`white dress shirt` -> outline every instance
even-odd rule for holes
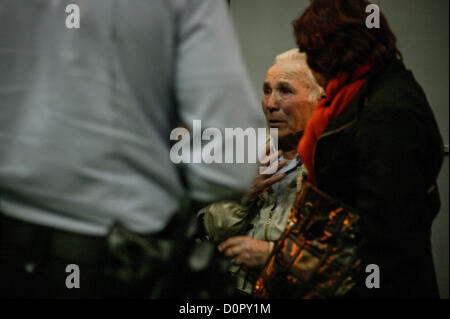
[[[265,127],[265,121],[245,71],[224,0],[1,0],[0,5],[0,209],[4,214],[29,222],[85,234],[103,235],[114,221],[119,221],[140,234],[160,231],[178,209],[181,197],[187,195],[196,200],[213,201],[246,190],[257,172],[257,164],[189,164],[178,167],[170,161],[170,132],[182,122],[192,126],[193,120],[201,120],[203,128]],[[80,29],[66,28],[66,5],[76,3],[80,9]],[[186,176],[187,188],[181,181],[179,170]]]

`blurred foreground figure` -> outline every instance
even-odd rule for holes
[[[204,269],[212,250],[205,246],[191,255],[186,246],[189,218],[181,203],[195,201],[207,202],[238,195],[248,188],[256,173],[257,165],[206,165],[201,163],[180,168],[172,163],[169,155],[171,147],[170,132],[181,123],[191,126],[194,120],[202,120],[202,127],[215,127],[223,132],[225,127],[263,127],[264,123],[242,63],[224,0],[165,0],[125,1],[94,0],[84,1],[28,1],[7,0],[0,3],[0,290],[1,297],[168,297],[185,296],[180,278],[196,278],[190,271]],[[80,28],[66,28],[66,5],[76,3],[80,10]],[[196,292],[192,296],[209,297],[208,293]],[[203,278],[203,283],[215,284]]]
[[[342,297],[375,298],[400,298],[439,297],[431,250],[431,224],[439,209],[440,203],[436,182],[443,158],[443,144],[434,116],[421,87],[404,65],[396,45],[396,40],[384,16],[380,14],[380,28],[367,28],[365,24],[367,0],[314,0],[294,25],[296,40],[300,50],[308,55],[308,63],[318,81],[325,89],[325,98],[318,105],[308,123],[298,148],[299,154],[308,171],[308,182],[297,199],[288,226],[255,288],[255,295],[266,297],[313,298]]]

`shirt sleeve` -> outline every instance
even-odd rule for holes
[[[201,120],[201,129],[212,128],[218,129],[222,133],[221,139],[215,137],[208,142],[217,144],[215,149],[222,149],[222,161],[230,150],[225,148],[225,128],[252,128],[257,132],[257,128],[265,128],[265,122],[262,110],[258,103],[244,66],[226,5],[224,0],[187,0],[178,15],[177,38],[177,58],[175,80],[175,92],[181,118],[190,130],[191,134],[190,138],[194,139],[192,128],[194,120]],[[242,164],[204,163],[194,163],[185,166],[186,178],[191,193],[191,197],[199,201],[213,201],[223,198],[240,194],[246,190],[257,173],[257,160],[253,163]],[[201,158],[202,148],[192,147],[191,152],[192,158]]]

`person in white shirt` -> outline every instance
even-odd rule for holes
[[[1,290],[18,277],[39,277],[45,267],[53,267],[45,255],[55,253],[77,264],[77,244],[83,257],[104,237],[115,222],[136,234],[147,235],[162,232],[179,209],[182,198],[206,202],[241,194],[249,186],[257,171],[256,164],[230,165],[206,164],[176,165],[170,161],[170,132],[182,123],[190,124],[201,119],[203,127],[215,127],[222,131],[227,127],[264,127],[264,117],[258,106],[242,61],[225,2],[221,0],[149,0],[136,2],[99,0],[79,1],[29,1],[5,0],[0,3],[0,172],[0,207],[2,228],[22,230],[21,240],[11,232],[3,233],[0,241],[5,248],[0,251]],[[51,296],[60,295],[103,296],[100,287],[67,290],[64,284],[66,274],[62,268],[63,277],[48,282],[46,292]],[[15,285],[15,290],[1,291],[9,296],[41,296],[45,288],[24,280],[28,286]],[[80,28],[66,28],[66,6],[72,3],[79,5]],[[72,235],[74,239],[65,244],[55,243],[54,232]],[[64,288],[53,291],[48,287],[57,284]],[[92,278],[100,276],[93,269]],[[11,247],[21,246],[20,253]],[[87,237],[89,242],[79,245]]]

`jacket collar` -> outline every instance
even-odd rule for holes
[[[341,114],[336,117],[331,119],[328,125],[324,131],[320,136],[332,134],[335,131],[339,131],[341,128],[349,126],[352,122],[356,121],[359,111],[361,103],[360,103],[364,95],[368,85],[368,81],[366,81],[353,99],[349,103],[345,109]]]

